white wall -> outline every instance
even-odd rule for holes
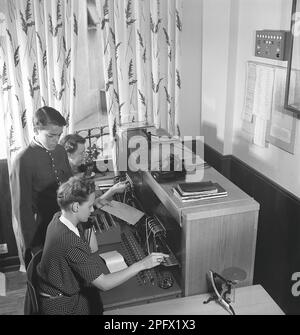
[[[179,120],[181,135],[192,136],[199,135],[200,131],[201,115],[201,78],[202,56],[202,47],[201,43],[202,35],[202,0],[183,0],[183,7],[182,54],[182,95],[181,112],[179,116]]]
[[[233,103],[232,92],[232,87],[235,77],[233,76],[235,64],[236,42],[236,27],[238,2],[227,0],[203,0],[203,44],[202,48],[203,52],[202,65],[202,112],[201,133],[204,137],[206,143],[221,153],[225,153],[224,150],[231,146],[232,130],[232,107]]]
[[[246,70],[245,65],[248,60],[252,60],[284,66],[287,66],[287,62],[274,61],[262,58],[254,57],[255,40],[254,31],[260,29],[273,29],[290,30],[291,10],[292,0],[241,0],[239,11],[238,42],[236,70],[235,102],[234,117],[233,155],[245,162],[249,165],[297,196],[300,197],[300,144],[299,137],[297,134],[295,146],[297,152],[293,155],[271,144],[266,148],[262,148],[250,143],[244,135],[241,129],[241,117],[243,108],[245,88],[245,74]],[[297,121],[297,127],[299,127],[299,121]]]
[[[232,154],[297,196],[300,197],[300,145],[299,131],[296,137],[295,147],[297,152],[293,155],[271,144],[265,149],[252,144],[242,130],[242,114],[244,101],[245,85],[246,63],[250,60],[277,65],[287,66],[287,62],[271,60],[254,56],[255,42],[255,31],[261,29],[290,30],[292,0],[203,0],[203,60],[202,65],[203,69],[202,76],[202,116],[201,131],[205,138],[206,143],[223,154]],[[297,121],[298,129],[300,121]]]

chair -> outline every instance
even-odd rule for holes
[[[36,269],[41,259],[42,255],[42,249],[35,254],[33,256],[29,263],[27,270],[27,288],[25,297],[24,308],[24,315],[39,315],[39,304],[37,290],[37,274]]]

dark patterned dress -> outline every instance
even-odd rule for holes
[[[59,220],[61,213],[57,212],[48,227],[42,258],[40,263],[37,268],[39,280],[39,290],[45,294],[52,296],[50,297],[40,297],[40,306],[42,314],[84,315],[95,314],[103,314],[103,307],[99,290],[90,283],[103,273],[108,273],[107,269],[103,261],[97,253],[91,253],[90,248],[88,244],[83,237],[79,237]]]
[[[45,238],[47,227],[53,216],[59,209],[56,198],[56,192],[58,188],[58,182],[62,183],[68,180],[72,175],[66,151],[61,145],[57,145],[55,150],[51,151],[51,157],[44,147],[41,147],[34,141],[17,155],[12,167],[11,178],[12,188],[14,192],[14,200],[12,204],[13,214],[17,221],[19,231],[22,235],[24,240],[24,249],[32,249],[43,246]]]

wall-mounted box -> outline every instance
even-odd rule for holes
[[[287,61],[289,56],[291,36],[290,31],[278,30],[256,30],[255,56],[260,57],[267,58],[284,61]]]

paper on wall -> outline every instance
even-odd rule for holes
[[[265,120],[269,120],[271,115],[272,107],[273,92],[275,71],[274,67],[266,66],[256,65],[256,72],[255,89],[253,105],[253,114]]]
[[[286,69],[282,68],[278,68],[275,73],[274,92],[273,97],[272,114],[270,130],[270,135],[280,140],[285,142],[290,143],[291,139],[291,135],[293,126],[293,117],[289,113],[285,113],[284,105],[285,91]],[[291,83],[290,87],[293,88],[294,86],[295,77],[294,74],[291,74],[291,79],[290,83]]]
[[[123,257],[119,252],[115,251],[109,251],[111,252],[101,253],[100,255],[104,260],[108,269],[109,269],[110,273],[113,273],[127,268],[127,264],[125,262]]]
[[[246,83],[246,88],[244,104],[243,116],[243,120],[250,122],[252,122],[253,110],[253,105],[255,89],[256,75],[256,64],[247,62]]]
[[[255,121],[254,132],[253,143],[259,146],[264,147],[266,146],[266,138],[267,124],[267,120],[259,116],[256,116]]]

